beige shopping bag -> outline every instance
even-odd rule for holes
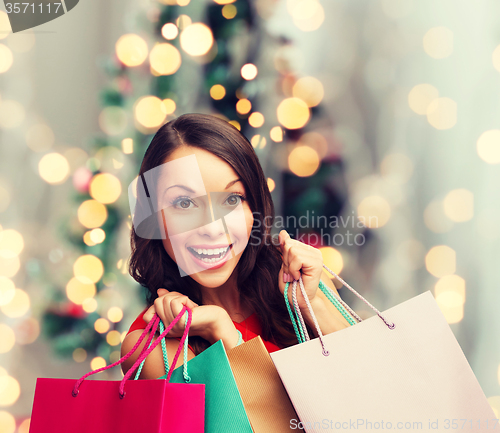
[[[304,430],[297,428],[299,421],[274,365],[264,345],[260,335],[228,351],[227,355],[249,419],[251,423],[254,433],[287,433],[291,431],[299,432]]]
[[[500,430],[500,426],[462,350],[431,292],[427,291],[381,313],[348,286],[353,291],[378,313],[374,316],[339,331],[323,336],[317,324],[318,337],[270,354],[290,398],[306,432],[345,431],[369,432],[384,430],[439,432],[490,432]],[[301,282],[301,290],[305,291]]]

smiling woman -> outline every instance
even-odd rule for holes
[[[302,275],[308,295],[323,332],[327,333],[349,326],[346,321],[317,288],[322,272],[322,262],[319,250],[291,239],[285,231],[280,232],[279,244],[273,243],[270,232],[274,215],[274,208],[265,177],[252,145],[235,127],[220,118],[203,114],[185,114],[162,126],[155,135],[145,154],[134,193],[137,198],[131,235],[132,253],[129,270],[132,277],[147,289],[147,308],[134,323],[122,344],[122,356],[131,349],[147,324],[157,312],[166,327],[186,305],[193,310],[190,338],[190,359],[221,338],[227,350],[237,345],[241,330],[245,340],[260,334],[270,352],[297,343],[283,297],[285,282]],[[140,378],[156,378],[164,374],[161,347],[157,346],[147,359]],[[180,320],[173,328],[167,339],[167,353],[172,359],[178,344],[175,338],[182,335],[183,327]],[[298,300],[310,333],[314,334],[304,300],[299,293]],[[140,354],[138,349],[122,366],[126,372]],[[327,276],[324,283],[336,290]]]

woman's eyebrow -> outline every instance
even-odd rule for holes
[[[230,187],[236,183],[241,181],[241,179],[239,178],[237,179],[232,181],[228,183],[225,189],[226,190]]]
[[[165,192],[167,191],[171,188],[177,187],[185,189],[187,191],[192,192],[190,193],[194,193],[196,192],[192,189],[184,185],[180,185],[176,184],[177,185],[173,185],[166,189]]]

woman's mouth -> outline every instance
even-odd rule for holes
[[[230,256],[229,252],[233,246],[231,243],[228,247],[213,248],[209,248],[187,247],[188,250],[197,263],[204,268],[209,269],[217,268],[223,265],[227,260]]]

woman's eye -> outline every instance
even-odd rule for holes
[[[232,194],[234,195],[230,195],[226,200],[226,201],[230,206],[234,206],[238,205],[241,201],[242,197],[236,194]]]
[[[174,202],[174,206],[178,208],[187,209],[189,209],[193,203],[190,199],[182,198],[183,199],[178,199],[178,200]]]

